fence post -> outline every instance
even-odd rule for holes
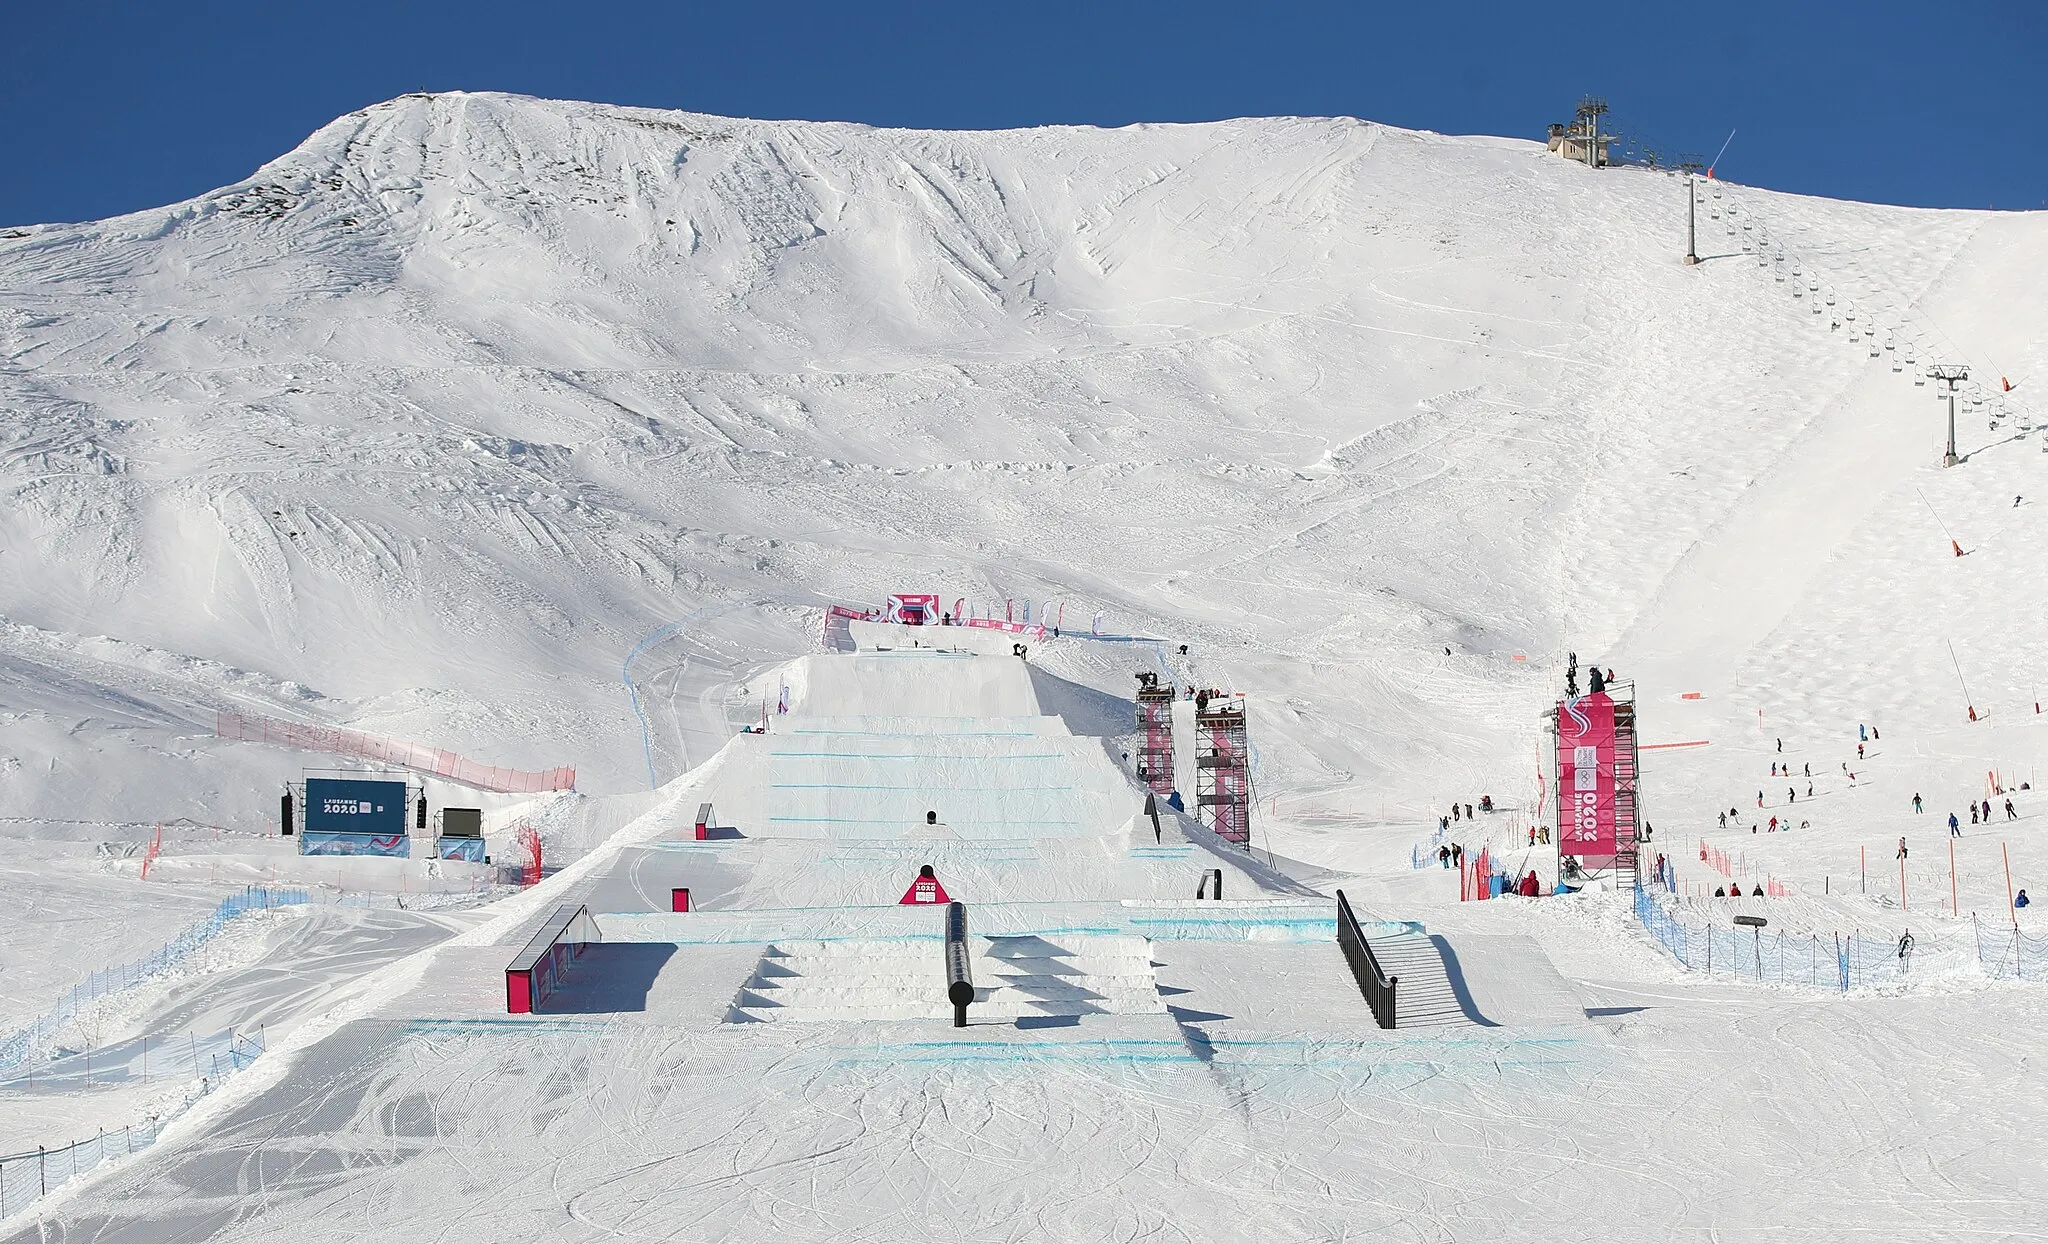
[[[39,1166],[39,1195],[47,1195],[47,1150],[39,1144],[38,1148]]]

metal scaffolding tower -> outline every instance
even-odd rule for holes
[[[1141,683],[1136,695],[1137,723],[1142,735],[1139,747],[1136,768],[1138,779],[1163,800],[1174,792],[1174,764],[1171,717],[1176,688]]]
[[[1220,837],[1248,850],[1250,843],[1250,812],[1249,753],[1243,699],[1233,697],[1209,702],[1199,707],[1196,716],[1197,760],[1197,801],[1200,819]]]

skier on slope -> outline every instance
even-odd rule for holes
[[[2012,799],[2008,798],[2004,802],[2004,809],[2007,820],[2017,819],[2017,815]]]
[[[1961,837],[1960,824],[1956,814],[1951,811],[1948,822],[1952,837]]]
[[[1982,800],[1981,808],[1984,822],[1989,824],[1989,819],[1991,808],[1989,799]]]

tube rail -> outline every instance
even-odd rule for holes
[[[955,1011],[954,1027],[967,1027],[967,1007],[975,998],[975,988],[972,982],[967,936],[967,922],[964,904],[956,901],[948,904],[945,923],[944,960],[947,979],[947,996]]]

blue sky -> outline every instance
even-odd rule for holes
[[[1800,192],[1914,205],[2041,209],[2048,201],[2048,0],[1990,0],[1648,4],[1349,3],[951,2],[583,4],[182,0],[178,3],[6,1],[0,8],[1,223],[88,219],[179,200],[240,179],[337,115],[410,90],[489,89],[757,117],[835,119],[940,129],[1203,120],[1246,115],[1346,115],[1443,132],[1539,136],[1585,92],[1606,95],[1616,121],[1670,150],[1711,151],[1738,130],[1721,170],[1735,180]],[[1562,24],[1574,12],[1588,19],[1578,32]]]

